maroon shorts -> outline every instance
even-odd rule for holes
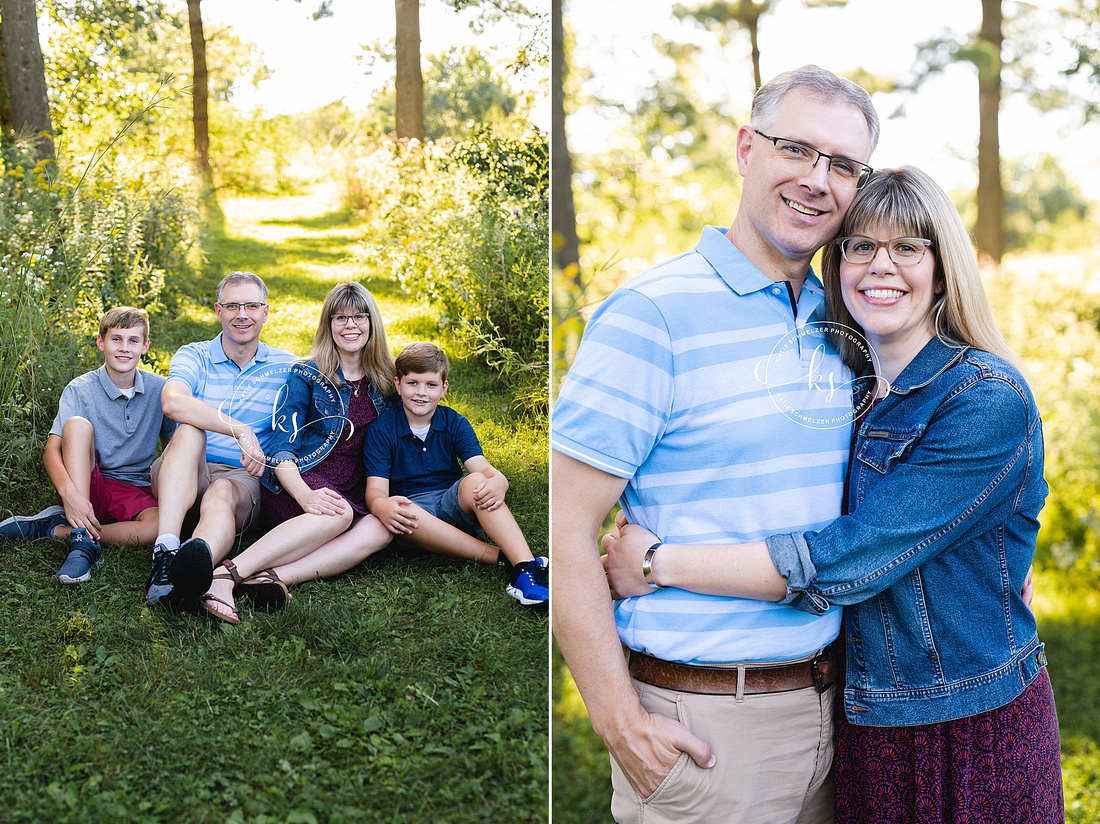
[[[90,499],[96,518],[102,523],[131,521],[145,510],[158,505],[157,499],[151,494],[150,487],[139,487],[120,481],[102,476],[98,466],[94,466],[91,474]],[[59,495],[58,502],[62,503]]]

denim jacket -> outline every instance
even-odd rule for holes
[[[269,448],[269,463],[262,478],[263,484],[273,492],[280,493],[282,488],[274,473],[274,466],[285,460],[294,460],[302,472],[322,461],[339,439],[346,425],[351,390],[344,381],[342,372],[338,366],[339,387],[322,376],[311,359],[294,363],[273,414],[274,433]],[[379,415],[390,405],[378,389],[368,382],[367,393]]]
[[[1034,400],[1023,378],[1004,361],[983,351],[954,347],[935,337],[902,372],[889,394],[872,409],[858,431],[848,483],[849,512],[818,533],[773,536],[767,541],[772,560],[789,581],[786,602],[816,614],[831,604],[843,604],[848,675],[844,698],[848,720],[863,725],[898,726],[941,722],[993,709],[1016,698],[1046,664],[1044,649],[1037,636],[1035,619],[1020,593],[1033,556],[1040,512],[1047,494],[1041,424]]]

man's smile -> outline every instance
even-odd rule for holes
[[[802,214],[815,217],[824,214],[824,211],[815,209],[787,198],[783,198],[784,202],[792,209]]]

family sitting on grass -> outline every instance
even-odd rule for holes
[[[105,365],[75,379],[64,389],[43,457],[59,502],[34,515],[0,521],[0,539],[68,538],[69,555],[55,577],[65,583],[88,581],[104,545],[155,544],[146,602],[238,624],[237,597],[266,612],[284,607],[291,598],[287,586],[344,572],[397,539],[433,552],[509,567],[507,593],[526,606],[548,602],[548,559],[534,556],[505,502],[508,480],[486,460],[470,423],[440,401],[446,392],[449,366],[445,353],[432,343],[412,343],[393,359],[374,297],[359,283],[340,283],[326,297],[310,357],[303,360],[258,340],[268,315],[267,286],[255,273],[232,272],[218,285],[215,309],[223,331],[212,340],[184,345],[173,357],[167,378],[136,368],[149,343],[149,322],[140,310],[122,306],[104,313],[97,338]],[[260,525],[267,531],[233,559],[228,558],[239,533]],[[188,513],[197,507],[198,520],[188,539],[181,541]],[[158,439],[168,444],[155,461]],[[483,531],[495,546],[478,539]]]

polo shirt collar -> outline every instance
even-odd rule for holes
[[[97,377],[101,386],[111,400],[116,400],[123,396],[123,391],[117,387],[110,377],[105,364],[99,367],[96,371]],[[135,368],[135,381],[134,388],[135,394],[144,394],[144,381],[143,374],[140,368]]]
[[[399,397],[395,409],[395,413],[397,417],[398,435],[401,437],[407,435],[412,436],[413,434],[403,406]],[[429,432],[441,430],[442,425],[440,412],[441,406],[437,405],[436,411],[432,418],[429,428]]]
[[[706,259],[720,277],[736,294],[743,295],[764,290],[773,286],[777,283],[761,272],[726,236],[726,230],[713,226],[705,226],[695,250]],[[802,288],[816,295],[823,295],[823,287],[812,267],[807,270],[807,276]]]
[[[222,343],[224,333],[219,333],[208,345],[208,351],[212,363],[223,363],[231,361],[229,357],[225,352]],[[251,362],[260,363],[266,362],[269,357],[269,348],[264,342],[259,342],[257,352]]]

